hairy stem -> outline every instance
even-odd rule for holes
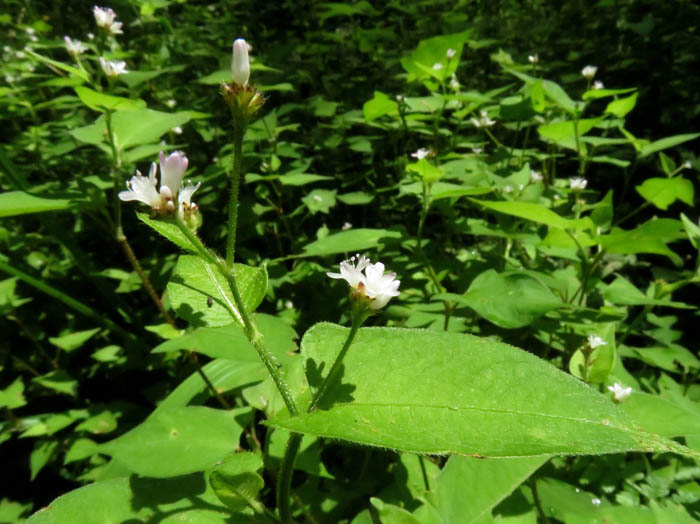
[[[231,184],[229,206],[229,217],[226,252],[226,265],[231,269],[234,259],[238,218],[239,194],[242,171],[242,144],[246,126],[235,118],[233,120],[234,129],[233,138],[233,167],[231,177]]]

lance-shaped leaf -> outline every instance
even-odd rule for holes
[[[270,421],[271,425],[293,431],[377,446],[421,453],[475,455],[494,457],[608,453],[630,451],[672,451],[691,456],[700,454],[662,437],[642,431],[636,423],[606,397],[577,379],[529,353],[505,344],[464,334],[393,328],[362,328],[343,362],[342,380],[329,390],[329,395],[320,410],[290,418],[282,414]],[[311,385],[318,385],[318,370],[326,373],[348,334],[348,328],[322,323],[310,329],[301,341]]]

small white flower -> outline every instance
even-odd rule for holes
[[[543,176],[540,172],[533,170],[531,170],[530,180],[532,183],[536,183],[541,181],[543,180]]]
[[[25,31],[28,35],[34,35],[35,33],[35,29],[31,27],[27,27],[26,26]]]
[[[33,64],[28,64],[27,63],[26,68],[29,72],[34,72],[36,68],[35,67]]]
[[[461,85],[454,74],[453,74],[449,83],[449,87],[454,90],[457,91],[460,89]]]
[[[191,203],[191,198],[195,191],[200,187],[200,183],[195,185],[187,184],[183,187],[182,181],[189,161],[182,152],[174,152],[166,158],[163,152],[159,152],[159,160],[161,175],[160,189],[156,189],[157,183],[157,173],[158,167],[155,162],[151,166],[148,178],[143,176],[139,172],[126,183],[128,191],[119,192],[119,198],[123,201],[139,201],[148,205],[157,212],[163,214],[170,213],[175,210],[175,201],[177,201],[178,210],[181,217],[186,213],[197,209],[196,204]]]
[[[26,57],[26,53],[23,51],[17,51],[15,54],[16,58],[23,59]]]
[[[616,382],[612,386],[608,386],[608,390],[613,393],[613,399],[617,402],[622,402],[631,396],[632,391],[632,387],[624,388],[620,383]]]
[[[174,108],[177,104],[176,100],[172,99],[170,99],[165,102],[165,104],[170,108]]]
[[[320,195],[315,195],[312,197],[315,201],[320,202],[324,201]]]
[[[593,349],[594,349],[600,346],[607,345],[607,341],[606,343],[600,336],[596,335],[588,335],[588,338],[587,338],[589,346]]]
[[[12,49],[9,45],[5,45],[4,47],[3,45],[3,52],[5,53],[9,53],[13,50]]]
[[[582,76],[589,80],[590,80],[595,76],[597,71],[597,66],[587,65],[581,71]]]
[[[446,55],[448,59],[449,59],[453,58],[456,54],[458,52],[454,49],[450,48],[446,51]]]
[[[29,38],[31,42],[36,42],[38,41],[38,37],[34,35],[30,35]]]
[[[334,279],[343,279],[347,281],[351,288],[358,289],[360,283],[364,283],[365,277],[361,272],[370,264],[370,260],[363,255],[356,254],[349,259],[340,263],[340,273],[334,273],[328,272],[327,276]]]
[[[602,81],[595,81],[593,84],[592,89],[597,90],[599,90],[604,89],[604,85]]]
[[[401,281],[396,280],[396,274],[392,273],[384,274],[385,266],[380,262],[373,264],[368,264],[365,270],[366,279],[365,280],[365,294],[372,300],[369,305],[369,309],[377,310],[385,306],[392,297],[400,295],[398,289]]]
[[[123,61],[107,61],[100,57],[99,62],[106,76],[110,78],[115,78],[122,74],[128,73],[128,70],[126,68],[126,63]]]
[[[534,64],[540,63],[539,62],[539,57],[537,53],[533,55],[529,55],[528,58],[529,63]]]
[[[353,227],[351,222],[345,222],[342,226],[341,228],[343,231],[351,229]]]
[[[77,39],[73,40],[68,36],[64,36],[65,46],[68,52],[72,55],[79,55],[85,52],[87,48],[81,41]]]
[[[502,190],[504,193],[508,194],[513,192],[513,187],[509,185],[505,185]]]
[[[88,34],[87,32],[87,36],[89,40],[94,40],[95,36],[94,33],[89,32]]]
[[[410,155],[412,158],[416,158],[418,160],[425,158],[431,154],[431,150],[427,148],[420,148]]]
[[[249,52],[249,46],[245,40],[240,38],[233,41],[232,62],[233,83],[243,88],[247,87],[250,75]]]
[[[596,506],[600,506],[602,502],[601,499],[597,498],[593,498],[591,501],[592,504]]]
[[[292,309],[294,306],[293,302],[291,300],[287,300],[286,302],[285,300],[284,307],[287,309]]]
[[[476,128],[483,127],[489,127],[495,125],[496,121],[489,118],[487,111],[482,110],[480,113],[480,119],[475,118],[471,118],[471,122]]]
[[[97,26],[102,28],[112,35],[122,34],[122,23],[117,21],[115,12],[110,8],[103,8],[96,6],[93,7],[93,12]]]
[[[681,168],[686,169],[691,169],[692,167],[692,165],[690,161],[685,161],[681,166]]]
[[[397,102],[401,104],[404,103],[405,103],[405,96],[400,94],[399,94],[395,96]]]
[[[181,126],[176,126],[171,129],[173,133],[179,135],[183,133],[183,130]]]
[[[438,71],[442,69],[443,69],[444,65],[443,64],[438,62],[439,63],[435,63],[432,67],[433,70]]]
[[[573,177],[569,179],[570,187],[573,191],[577,191],[584,190],[587,186],[587,181],[585,178],[579,177]]]

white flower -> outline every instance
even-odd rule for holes
[[[163,152],[159,152],[159,160],[161,175],[160,189],[156,189],[157,183],[157,172],[158,168],[155,162],[151,165],[148,177],[143,177],[139,171],[126,183],[128,191],[119,192],[119,198],[123,201],[139,201],[148,205],[157,212],[163,214],[170,213],[175,210],[175,200],[177,201],[178,211],[181,217],[186,213],[197,209],[196,204],[191,203],[191,198],[195,191],[200,187],[201,183],[194,185],[188,184],[183,187],[182,181],[189,161],[182,152],[174,152],[166,158]]]
[[[595,76],[597,71],[597,66],[587,65],[581,71],[582,77],[583,75],[586,79],[590,80]]]
[[[13,50],[12,49],[9,45],[5,45],[4,47],[3,45],[3,52],[5,53],[9,53]]]
[[[65,46],[68,52],[72,55],[79,55],[85,52],[87,48],[81,41],[76,39],[74,40],[67,36],[64,36]]]
[[[340,263],[340,273],[326,273],[330,278],[346,280],[353,291],[353,295],[369,299],[368,308],[372,310],[378,310],[385,306],[392,297],[399,295],[400,280],[396,280],[396,273],[384,274],[385,266],[380,262],[373,264],[365,257],[358,254]]]
[[[368,265],[365,269],[366,280],[365,281],[365,294],[372,300],[369,305],[369,309],[377,310],[385,306],[392,297],[400,295],[398,289],[401,281],[396,280],[396,274],[392,273],[384,274],[385,266],[380,262]]]
[[[35,29],[32,27],[27,27],[26,26],[25,31],[28,35],[34,35],[35,33]]]
[[[629,398],[632,392],[632,387],[623,388],[620,383],[616,382],[612,386],[608,386],[608,390],[613,393],[613,399],[617,402],[622,402],[628,398]]]
[[[604,85],[602,81],[595,81],[593,84],[592,89],[597,90],[599,90],[604,89]]]
[[[446,51],[446,55],[448,59],[449,59],[453,58],[456,54],[457,53],[455,49],[450,48]]]
[[[94,33],[89,32],[88,34],[87,32],[87,36],[89,40],[94,40],[95,36]]]
[[[245,40],[240,38],[233,41],[232,64],[233,82],[240,87],[247,87],[250,75],[249,54],[249,46]]]
[[[399,94],[395,96],[397,103],[401,104],[405,103],[405,96],[400,94]]]
[[[471,150],[473,153],[477,155],[482,153],[483,152],[483,148],[481,147],[472,147]]]
[[[602,502],[601,499],[596,497],[591,499],[591,503],[595,506],[600,506]]]
[[[681,168],[686,169],[691,169],[692,167],[692,165],[690,161],[685,161],[681,166]]]
[[[176,100],[172,99],[170,99],[165,102],[165,104],[170,108],[174,108],[177,104]]]
[[[476,127],[489,127],[495,125],[496,121],[489,118],[487,111],[482,110],[480,113],[480,119],[475,118],[471,118],[471,123]]]
[[[173,133],[179,135],[183,133],[183,130],[181,126],[176,126],[171,129]]]
[[[96,6],[93,7],[93,12],[95,19],[97,25],[113,35],[122,34],[122,23],[117,21],[115,12],[110,8],[103,8]]]
[[[99,62],[106,76],[111,78],[115,78],[120,75],[129,72],[126,68],[126,63],[123,61],[107,61],[100,57]]]
[[[352,228],[352,223],[348,222],[345,222],[342,226],[341,228],[343,231],[348,230]]]
[[[433,70],[437,71],[443,69],[443,64],[438,62],[439,63],[435,63],[432,67]]]
[[[569,179],[570,187],[570,188],[575,191],[584,190],[587,186],[587,181],[585,178],[579,177],[573,177]]]
[[[507,194],[513,192],[513,187],[509,185],[505,185],[502,189],[503,192]]]
[[[539,58],[538,54],[533,54],[535,55],[529,55],[528,58],[529,63],[533,64],[537,64],[539,62]]]
[[[23,51],[17,51],[15,54],[16,58],[23,59],[26,57],[26,53]]]
[[[541,181],[543,180],[543,176],[540,172],[533,170],[531,170],[530,180],[532,183],[536,183]]]
[[[449,87],[454,90],[457,91],[461,86],[461,85],[454,74],[453,74],[449,83]]]
[[[420,148],[410,155],[410,156],[417,159],[418,160],[425,158],[431,154],[431,150],[426,148]]]
[[[606,343],[600,336],[596,335],[588,335],[588,338],[587,338],[589,346],[593,349],[594,349],[600,346],[607,345],[607,341]]]

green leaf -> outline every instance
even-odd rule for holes
[[[106,453],[135,473],[144,476],[160,478],[177,476],[204,470],[213,466],[236,446],[243,429],[235,417],[251,411],[248,407],[227,411],[219,410],[201,406],[192,406],[157,411],[140,425],[116,439],[101,445],[99,449],[101,453]]]
[[[432,297],[436,300],[444,300],[470,307],[480,315],[496,325],[508,329],[520,328],[530,324],[539,317],[550,311],[564,306],[563,302],[541,281],[527,274],[512,272],[498,273],[494,270],[488,270],[475,277],[465,295],[443,294]],[[494,300],[495,295],[499,300]]]
[[[474,199],[470,199],[474,202],[488,209],[513,216],[561,229],[569,230],[580,229],[593,229],[593,224],[590,219],[586,218],[575,220],[566,219],[556,213],[543,205],[527,202],[491,201],[485,201]]]
[[[298,432],[370,445],[420,453],[472,455],[491,457],[518,457],[575,454],[602,454],[635,450],[673,451],[684,455],[700,457],[699,453],[656,435],[644,433],[605,396],[533,355],[505,344],[464,334],[397,328],[361,328],[343,363],[342,384],[333,386],[320,410],[290,418],[281,412],[269,425]],[[349,330],[336,325],[321,323],[310,329],[303,338],[302,349],[311,383],[318,384],[317,369],[327,370],[342,346]]]
[[[576,133],[580,138],[602,121],[605,117],[597,117],[599,118],[580,119],[576,122],[572,121],[562,121],[540,125],[537,129],[542,138],[563,147],[574,150],[577,150],[576,137]]]
[[[471,33],[471,29],[460,33],[437,36],[422,40],[415,49],[405,54],[401,59],[401,64],[408,73],[408,81],[421,80],[435,76],[439,73],[440,78],[447,78],[455,72],[459,63],[463,46]],[[448,60],[446,54],[449,49],[453,49],[457,52],[453,58]],[[443,64],[443,68],[436,72],[432,67],[437,63]]]
[[[426,159],[422,158],[416,162],[406,165],[406,172],[413,172],[426,182],[430,184],[438,180],[443,176],[443,172],[439,166],[435,166]]]
[[[227,524],[245,522],[238,514],[234,515],[220,503],[201,473],[166,480],[131,477],[121,477],[94,483],[74,490],[56,499],[47,507],[37,512],[28,519],[27,524],[94,524],[140,522],[157,522],[161,524],[195,523],[200,524]]]
[[[376,248],[386,240],[401,238],[401,232],[385,229],[373,229],[359,228],[336,233],[310,243],[304,246],[304,252],[300,256],[321,256],[344,253],[352,253],[364,251]]]
[[[656,299],[645,295],[630,282],[623,277],[618,276],[614,281],[603,289],[603,297],[613,304],[630,306],[639,305],[660,306],[682,308],[693,308],[693,306],[678,302],[662,299]]]
[[[692,182],[682,177],[676,177],[674,178],[651,178],[646,180],[635,188],[640,195],[659,209],[665,210],[678,199],[690,206],[693,206],[694,196],[694,188]]]
[[[133,111],[144,110],[146,107],[146,102],[140,99],[134,100],[122,97],[115,96],[95,91],[89,88],[82,86],[78,86],[74,88],[77,95],[84,104],[95,111],[104,112],[109,110],[116,111]]]
[[[496,505],[511,493],[548,459],[539,457],[531,458],[486,459],[453,456],[449,459],[437,478],[437,484],[429,497],[429,502],[434,505],[445,524],[458,522],[465,524],[478,522],[482,517],[487,516]],[[470,493],[467,498],[464,493]]]
[[[78,438],[73,443],[66,453],[64,460],[64,464],[67,464],[87,458],[92,456],[98,452],[98,444],[92,440],[87,438]]]
[[[29,457],[30,469],[30,480],[33,481],[39,473],[53,457],[58,448],[59,442],[56,440],[41,440],[35,442],[34,448]]]
[[[667,247],[667,243],[686,238],[681,222],[677,220],[664,218],[653,218],[632,230],[625,230],[618,228],[613,228],[609,234],[597,237],[597,241],[605,247],[610,253],[627,254],[647,253],[665,255],[678,265],[682,262],[680,257]]]
[[[141,213],[137,212],[136,214],[139,219],[160,234],[181,248],[192,253],[197,254],[198,250],[182,232],[178,226],[172,222],[164,219],[151,218],[145,213]]]
[[[74,332],[69,334],[58,337],[50,337],[49,340],[52,344],[68,352],[78,349],[97,333],[99,332],[101,328],[93,328],[95,329]]]
[[[240,452],[229,456],[211,472],[210,477],[211,486],[219,499],[230,509],[234,511],[239,511],[249,506],[255,509],[261,510],[263,505],[255,499],[264,486],[264,480],[256,471],[263,469],[263,460],[258,456],[249,452]]]
[[[198,257],[190,255],[181,255],[178,260],[173,274],[168,284],[168,290],[172,305],[180,317],[197,326],[223,326],[235,321],[242,322],[236,307],[232,293],[226,280],[217,267],[204,261]],[[254,267],[241,264],[234,264],[234,273],[243,304],[249,314],[253,313],[264,298],[267,288],[267,273],[264,267]]]
[[[614,100],[609,103],[605,110],[605,113],[611,113],[619,118],[623,118],[627,114],[635,107],[638,95],[638,93],[636,92],[631,95],[623,98]]]
[[[37,383],[44,387],[55,390],[55,391],[73,396],[77,396],[78,381],[73,379],[68,373],[62,370],[56,370],[31,380]]]
[[[366,121],[370,122],[385,115],[398,116],[398,106],[397,102],[389,98],[386,94],[379,91],[374,91],[374,97],[363,104],[363,114]]]
[[[24,390],[24,384],[21,377],[17,377],[10,385],[0,391],[0,408],[5,408],[14,409],[26,405],[26,401],[23,394]]]
[[[630,397],[619,406],[629,415],[636,420],[640,427],[646,431],[669,437],[683,437],[689,435],[700,435],[700,407],[698,403],[686,399],[686,403],[679,403],[656,395],[652,395],[634,390]]]
[[[0,218],[21,215],[54,211],[62,211],[76,208],[81,206],[81,202],[77,199],[61,198],[48,198],[36,196],[23,191],[9,191],[0,193]]]
[[[370,497],[370,503],[377,509],[381,524],[421,524],[421,521],[419,520],[406,510],[398,506],[392,504],[386,503],[380,499],[375,497]]]
[[[330,209],[336,205],[336,190],[315,189],[301,199],[313,215],[319,212],[326,214],[330,213]]]
[[[685,142],[693,140],[700,137],[700,133],[688,133],[690,134],[673,135],[675,136],[668,137],[643,145],[639,153],[640,158],[648,156],[652,154],[675,146]]]

